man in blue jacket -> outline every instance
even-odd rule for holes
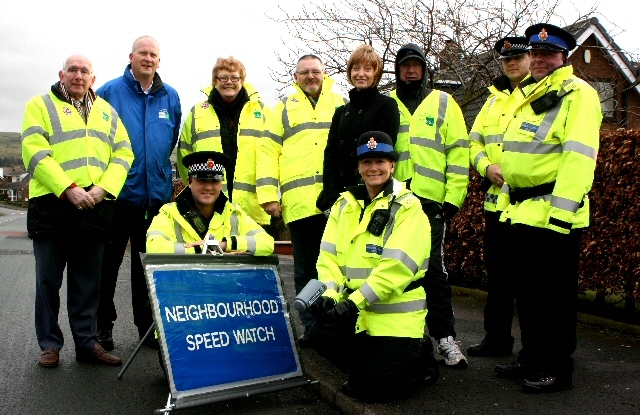
[[[128,242],[131,246],[131,285],[134,322],[141,339],[153,322],[146,283],[139,253],[145,252],[146,232],[153,218],[158,212],[161,206],[169,201],[173,195],[171,153],[177,142],[182,113],[178,94],[172,87],[163,83],[157,72],[160,60],[160,50],[157,41],[149,36],[142,36],[134,41],[127,66],[122,76],[108,82],[97,90],[97,94],[106,100],[115,108],[128,132],[135,158],[122,191],[116,200],[112,236],[106,247],[102,265],[100,302],[98,312],[98,341],[107,351],[114,348],[112,335],[113,323],[117,317],[113,299],[119,270]],[[157,348],[157,341],[150,335],[144,345]]]

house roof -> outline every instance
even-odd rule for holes
[[[30,178],[28,175],[18,182],[13,182],[1,181],[0,179],[0,190],[21,190],[25,189],[28,185],[30,180]]]

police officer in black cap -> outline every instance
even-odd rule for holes
[[[514,340],[511,331],[514,308],[514,297],[511,280],[514,276],[504,268],[501,257],[504,253],[502,227],[499,219],[506,195],[501,193],[504,180],[500,166],[500,159],[502,151],[502,137],[517,106],[517,98],[513,94],[514,90],[529,73],[529,62],[528,39],[524,37],[504,37],[496,42],[494,48],[503,67],[504,75],[497,77],[488,88],[490,95],[476,118],[470,134],[470,164],[485,178],[482,187],[486,192],[484,205],[485,209],[485,228],[483,248],[484,260],[488,278],[488,294],[484,312],[484,327],[486,334],[481,343],[472,345],[466,350],[470,356],[511,356]]]
[[[505,133],[501,163],[502,174],[509,187],[509,202],[500,218],[505,224],[504,267],[512,272],[523,347],[514,363],[499,365],[494,370],[499,377],[522,379],[523,391],[532,393],[551,392],[572,388],[574,364],[572,356],[576,349],[577,293],[581,238],[584,228],[589,225],[589,200],[587,195],[592,186],[599,143],[599,132],[602,116],[598,94],[588,83],[576,77],[567,55],[577,45],[573,34],[546,22],[529,27],[525,32],[529,40],[531,76],[521,82],[517,90],[522,96]]]
[[[178,254],[201,253],[207,236],[214,237],[219,243],[220,248],[226,253],[243,253],[260,256],[270,255],[274,248],[274,240],[249,216],[237,205],[230,202],[222,190],[222,182],[224,175],[224,168],[229,162],[229,157],[222,153],[213,151],[199,151],[183,157],[184,166],[188,169],[188,186],[176,197],[175,202],[165,204],[153,221],[147,233],[147,253],[174,253]]]

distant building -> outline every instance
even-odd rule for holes
[[[0,200],[17,201],[28,201],[29,197],[29,182],[30,178],[28,173],[21,167],[0,167]]]

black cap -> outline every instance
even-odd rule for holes
[[[398,66],[405,61],[412,58],[417,59],[426,65],[426,61],[423,53],[421,49],[418,45],[412,43],[408,43],[400,48],[396,56],[396,66]]]
[[[212,179],[218,181],[223,180],[225,166],[229,165],[230,161],[229,157],[222,153],[214,151],[200,151],[189,154],[182,159],[182,163],[188,170],[189,177],[200,179]]]
[[[505,37],[497,41],[494,46],[494,50],[500,55],[499,59],[503,59],[506,57],[510,57],[522,55],[528,53],[527,47],[529,43],[527,37]]]
[[[525,30],[525,35],[528,39],[529,49],[541,49],[555,51],[563,51],[567,53],[576,47],[576,39],[571,33],[559,27],[546,23],[540,23],[531,26]]]
[[[364,158],[377,157],[383,157],[388,158],[394,161],[398,161],[399,157],[399,153],[395,151],[393,143],[389,135],[380,131],[372,131],[362,134],[357,141],[357,159],[359,160]]]

